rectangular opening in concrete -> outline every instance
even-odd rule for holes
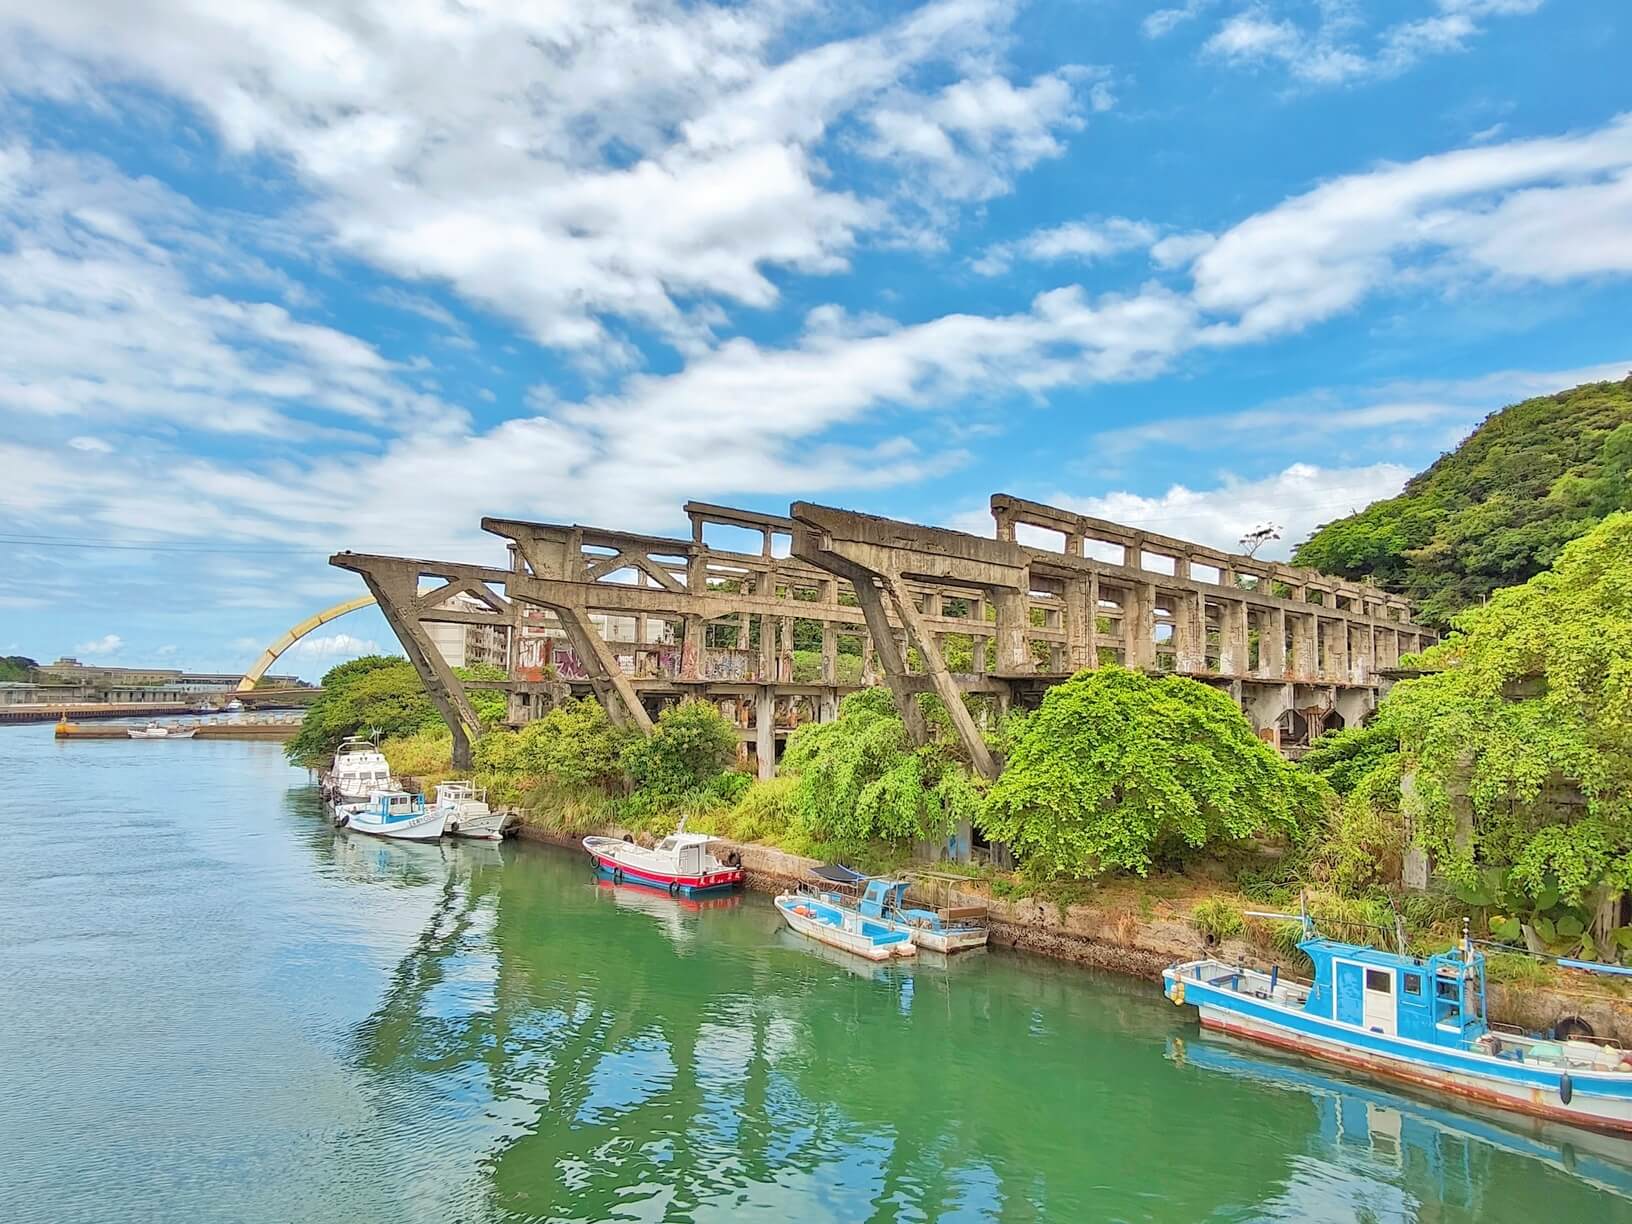
[[[1015,542],[1034,548],[1060,553],[1065,551],[1067,536],[1064,531],[1021,522],[1016,524]]]
[[[1222,572],[1218,567],[1197,562],[1192,562],[1190,569],[1190,576],[1194,581],[1216,585],[1220,584],[1222,580]]]
[[[1171,576],[1175,574],[1176,568],[1176,558],[1172,556],[1154,553],[1147,551],[1140,551],[1140,568],[1147,571]]]
[[[765,531],[720,523],[704,522],[701,527],[703,544],[709,548],[742,554],[761,555],[765,549]]]
[[[1118,566],[1124,566],[1128,564],[1127,550],[1125,546],[1116,542],[1089,538],[1084,540],[1084,554],[1087,558]]]

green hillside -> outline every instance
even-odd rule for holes
[[[1512,405],[1488,417],[1467,440],[1410,481],[1400,495],[1321,527],[1295,552],[1294,561],[1328,573],[1369,580],[1412,599],[1424,624],[1445,625],[1456,612],[1478,603],[1496,588],[1519,584],[1550,567],[1562,546],[1617,509],[1632,509],[1632,377],[1622,381],[1594,383]]]

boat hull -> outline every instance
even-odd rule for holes
[[[1471,1052],[1441,1048],[1363,1030],[1291,1009],[1245,998],[1169,971],[1164,977],[1165,991],[1173,1002],[1194,1004],[1205,1028],[1439,1092],[1544,1119],[1632,1135],[1632,1075],[1561,1069],[1534,1063],[1514,1063]]]
[[[388,822],[381,821],[371,812],[340,808],[345,817],[343,822],[337,818],[337,822],[352,831],[394,840],[415,841],[439,840],[445,833],[446,814],[432,809],[420,815]]]
[[[912,956],[917,950],[911,939],[900,932],[886,929],[882,936],[869,935],[865,930],[852,930],[821,918],[800,913],[799,908],[815,909],[809,899],[792,894],[784,894],[776,898],[776,906],[791,929],[814,940],[870,960],[881,961],[896,956]]]
[[[730,868],[694,875],[671,874],[651,867],[639,867],[621,862],[612,855],[592,850],[590,854],[599,873],[615,881],[626,880],[688,896],[700,895],[726,891],[740,886],[743,880],[742,868]]]
[[[917,946],[925,950],[948,954],[984,947],[988,944],[989,932],[985,929],[956,929],[940,931],[914,926],[911,930],[911,940]]]
[[[507,812],[487,812],[482,814],[450,817],[445,828],[448,836],[464,839],[498,841],[503,839],[507,824],[511,818]]]

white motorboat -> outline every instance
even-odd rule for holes
[[[127,729],[127,736],[132,739],[191,739],[196,733],[197,727],[166,726],[153,721],[144,727]]]
[[[493,811],[486,802],[487,793],[485,788],[477,788],[471,781],[447,781],[435,787],[435,808],[446,813],[445,831],[449,836],[497,841],[502,839],[507,825],[512,818],[510,813]]]
[[[322,778],[322,794],[337,819],[341,808],[367,802],[375,792],[395,789],[388,762],[374,741],[363,737],[347,737],[339,745],[330,769]]]
[[[335,822],[338,826],[364,833],[393,839],[423,841],[440,839],[445,830],[447,812],[439,808],[427,808],[423,795],[413,795],[403,791],[388,790],[374,792],[365,803],[335,805]]]
[[[241,712],[246,708],[244,703],[235,698],[230,700],[222,707],[223,711],[231,713]]]

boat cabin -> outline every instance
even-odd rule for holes
[[[1467,961],[1460,946],[1431,957],[1416,957],[1316,937],[1299,944],[1315,966],[1314,984],[1303,1007],[1307,1013],[1383,1034],[1436,1045],[1465,1049],[1487,1032],[1484,957],[1476,953]]]
[[[668,836],[655,847],[655,852],[672,858],[676,865],[676,874],[684,876],[701,875],[710,864],[707,848],[715,839],[710,834],[677,832]]]
[[[399,791],[377,791],[372,794],[367,810],[372,817],[386,824],[426,815],[425,796]]]

